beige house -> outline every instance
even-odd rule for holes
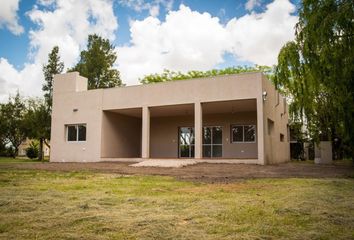
[[[30,145],[33,140],[27,138],[27,139],[20,144],[18,148],[18,156],[22,157],[26,156],[26,151],[27,149]],[[43,148],[44,156],[47,157],[50,155],[50,148],[45,144],[43,144]]]
[[[289,160],[288,115],[286,101],[282,98],[268,79],[261,73],[257,72],[152,84],[103,89],[87,90],[87,79],[75,72],[55,76],[54,81],[51,144],[51,154],[50,161],[55,162],[138,161],[149,159],[171,159],[192,158],[199,161],[266,164],[285,162]]]

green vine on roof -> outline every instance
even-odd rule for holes
[[[188,71],[187,73],[183,73],[179,71],[173,71],[166,69],[161,73],[151,74],[145,76],[139,80],[142,84],[146,84],[171,81],[198,78],[217,76],[235,74],[249,72],[262,72],[267,75],[272,75],[273,71],[272,67],[255,65],[251,67],[249,66],[238,66],[230,67],[222,69],[214,69],[206,71]]]

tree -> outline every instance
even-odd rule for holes
[[[38,99],[30,99],[28,102],[28,108],[25,116],[25,120],[27,128],[27,136],[32,139],[39,139],[39,153],[38,157],[41,162],[44,158],[43,149],[43,145],[45,144],[49,146],[45,139],[50,139],[50,131],[51,127],[50,125],[51,121],[50,120],[51,116],[49,112],[49,109],[45,101]]]
[[[354,34],[354,2],[347,0],[328,0],[324,1],[310,0],[304,0],[299,11],[299,21],[296,26],[296,36],[295,41],[288,43],[282,48],[278,57],[278,64],[275,71],[275,82],[278,88],[288,93],[292,100],[291,109],[294,118],[302,121],[306,120],[307,126],[312,137],[317,141],[320,137],[330,139],[339,135],[350,145],[351,153],[354,160],[354,64],[354,44],[353,40]]]
[[[6,144],[10,143],[14,150],[13,157],[16,157],[18,153],[18,148],[21,143],[26,139],[27,126],[26,126],[24,117],[26,113],[26,107],[24,102],[19,93],[17,93],[14,97],[10,97],[8,103],[2,104],[0,107],[0,129],[1,135],[5,141]]]
[[[81,51],[79,63],[73,68],[68,71],[78,71],[81,76],[88,78],[88,89],[107,88],[121,86],[122,82],[120,78],[120,74],[118,70],[113,68],[113,64],[116,62],[117,56],[113,45],[111,45],[108,39],[105,39],[95,34],[88,36],[87,50]]]
[[[147,75],[138,80],[143,84],[171,81],[180,80],[195,78],[208,77],[215,76],[240,73],[247,72],[261,71],[267,74],[271,74],[273,68],[266,66],[259,66],[257,65],[253,67],[241,66],[230,67],[223,69],[214,69],[207,71],[189,71],[185,73],[178,72],[165,69],[162,74],[153,74]]]
[[[44,97],[48,107],[49,107],[51,113],[52,102],[53,88],[53,81],[54,75],[62,73],[62,72],[64,68],[64,63],[60,61],[59,51],[59,47],[58,46],[54,46],[52,50],[48,55],[48,62],[47,64],[43,66],[42,70],[44,75],[45,81],[43,85],[42,89],[44,92]]]

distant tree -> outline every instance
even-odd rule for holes
[[[108,88],[112,87],[121,86],[122,82],[120,78],[120,74],[118,70],[113,68],[113,65],[117,59],[117,55],[112,44],[107,40],[95,34],[93,35],[89,35],[88,38],[87,50],[82,50],[80,56],[80,60],[75,67],[68,71],[78,71],[81,76],[88,78],[88,89],[104,88]]]
[[[304,0],[299,10],[299,21],[296,26],[296,36],[295,41],[288,43],[281,49],[278,59],[278,64],[275,71],[275,82],[277,87],[287,92],[292,100],[291,109],[294,119],[305,121],[312,137],[317,141],[320,137],[329,139],[339,136],[349,144],[352,157],[354,159],[354,43],[354,2],[349,0],[328,0],[324,1],[310,0]]]
[[[267,74],[271,75],[272,71],[272,68],[267,66],[259,66],[257,65],[253,67],[241,66],[230,67],[223,69],[214,69],[207,71],[189,71],[186,73],[178,72],[165,69],[162,73],[150,74],[145,76],[141,79],[138,80],[143,84],[162,82],[170,81],[181,80],[196,78],[216,76],[223,75],[234,74],[246,72],[250,72],[261,71]]]
[[[48,55],[48,60],[47,64],[43,66],[42,70],[44,75],[45,81],[43,85],[42,89],[44,93],[44,97],[47,105],[49,109],[49,112],[51,112],[52,105],[53,85],[53,81],[54,75],[62,73],[62,72],[64,68],[64,63],[60,61],[59,51],[59,47],[57,46],[56,45]]]
[[[14,150],[13,157],[16,157],[18,153],[18,147],[26,138],[27,127],[25,123],[25,119],[24,117],[26,113],[26,108],[24,100],[23,100],[18,92],[14,97],[10,97],[8,102],[0,106],[0,134],[4,140],[6,144],[10,143]]]
[[[44,158],[43,147],[45,143],[49,148],[49,144],[45,141],[50,139],[50,131],[51,127],[50,125],[51,121],[50,120],[51,116],[50,115],[48,106],[44,100],[38,99],[30,99],[28,102],[28,108],[25,116],[25,120],[27,128],[27,136],[32,139],[39,139],[39,150],[38,159],[42,161]]]

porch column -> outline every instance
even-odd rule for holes
[[[142,111],[142,147],[141,151],[142,155],[142,158],[149,158],[150,156],[150,112],[149,107],[145,106],[143,106]]]
[[[264,112],[263,105],[263,101],[262,97],[257,97],[257,135],[258,161],[259,164],[264,165],[265,163],[265,158],[264,139],[264,130],[267,125],[265,125],[264,121],[264,117],[263,110]]]
[[[195,124],[194,128],[195,140],[195,158],[197,159],[201,159],[202,157],[202,135],[203,131],[202,110],[202,106],[200,102],[196,102],[194,105],[194,118]]]

